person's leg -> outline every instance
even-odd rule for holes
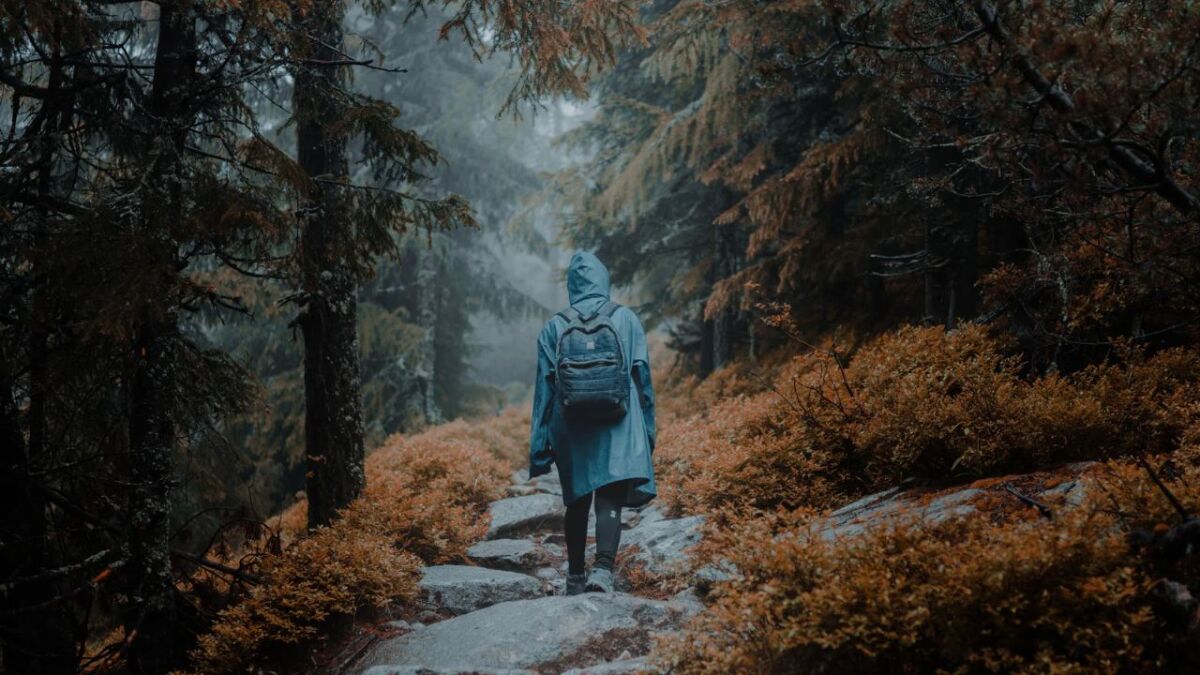
[[[612,571],[620,540],[621,530],[621,513],[626,487],[623,481],[604,485],[595,492],[596,532],[596,544],[595,567]]]
[[[572,575],[583,575],[585,568],[585,559],[588,517],[592,501],[592,494],[588,493],[567,506],[564,518],[564,536],[568,554],[568,573]]]

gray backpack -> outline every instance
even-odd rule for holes
[[[566,419],[571,421],[614,422],[624,417],[627,411],[630,375],[618,333],[612,321],[612,316],[621,305],[608,301],[589,316],[585,316],[572,306],[558,313],[568,324],[559,337],[557,349],[557,391]]]

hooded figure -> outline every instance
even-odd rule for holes
[[[654,399],[646,340],[642,325],[632,310],[621,306],[611,317],[630,370],[627,413],[614,423],[580,423],[566,420],[554,383],[559,339],[568,322],[557,314],[545,326],[538,337],[538,364],[533,403],[530,454],[530,477],[548,473],[552,463],[557,465],[563,489],[563,500],[568,509],[566,528],[571,577],[582,574],[583,543],[573,547],[572,518],[578,521],[581,504],[583,523],[580,540],[585,539],[588,504],[595,491],[597,508],[597,567],[606,566],[610,572],[616,545],[615,541],[608,552],[599,541],[607,522],[615,515],[616,537],[619,541],[619,509],[624,506],[641,506],[657,495],[651,458],[655,440]],[[584,315],[589,317],[610,299],[610,277],[607,269],[591,252],[575,252],[568,267],[567,281],[570,305]]]

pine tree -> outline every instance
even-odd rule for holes
[[[357,306],[357,280],[345,256],[352,245],[353,226],[336,185],[348,176],[347,138],[330,128],[330,120],[343,120],[348,112],[340,99],[345,74],[342,26],[344,8],[341,2],[315,3],[300,21],[302,62],[297,66],[293,98],[297,127],[298,162],[315,186],[302,208],[303,220],[301,275],[304,307],[298,321],[304,337],[305,363],[307,487],[309,527],[327,524],[337,512],[360,494],[365,484],[361,402],[359,396],[359,359],[356,332]]]

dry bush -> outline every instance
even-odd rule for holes
[[[805,436],[816,427],[799,424],[781,406],[781,399],[772,392],[724,400],[703,414],[670,422],[662,432],[655,458],[660,494],[672,513],[718,512],[741,507],[769,508],[776,506],[795,507],[808,504],[833,504],[847,491],[843,472],[839,471],[837,458],[829,455],[829,446],[820,447]]]
[[[1155,590],[1163,577],[1182,582],[1196,594],[1200,575],[1195,563],[1159,559],[1128,542],[1130,531],[1161,532],[1178,519],[1165,498],[1138,466],[1113,461],[1098,471],[1083,508],[1057,512],[1054,521],[1035,518],[994,522],[983,514],[927,527],[913,522],[881,526],[858,538],[828,541],[817,534],[819,521],[802,514],[773,514],[732,524],[706,541],[701,554],[726,559],[738,568],[739,577],[712,590],[713,604],[679,636],[662,641],[655,655],[661,665],[675,673],[942,672],[1181,672],[1193,666],[1185,649],[1188,625],[1157,609]],[[1169,461],[1181,464],[1172,488],[1190,510],[1200,506],[1200,472],[1195,452]]]
[[[408,508],[402,500],[424,500],[432,502],[430,506],[415,506],[421,513],[432,514],[432,509],[458,507],[481,512],[498,495],[511,471],[526,461],[529,411],[509,407],[500,415],[475,422],[457,421],[429,428],[415,435],[396,434],[389,438],[366,458],[367,490],[363,500],[379,506],[377,513],[367,517],[384,516],[389,510],[398,513]],[[301,501],[281,513],[278,529],[292,539],[306,530],[306,503]]]
[[[413,600],[416,595],[421,559],[395,547],[388,538],[371,533],[354,531],[341,523],[323,529],[289,547],[282,555],[264,558],[261,574],[262,582],[241,602],[220,614],[210,632],[200,637],[193,655],[192,667],[196,673],[246,672],[252,665],[285,657],[298,646],[312,641],[327,633],[330,619],[353,616],[363,608]]]
[[[1004,344],[975,326],[948,333],[939,328],[905,327],[863,346],[849,363],[817,349],[797,356],[779,370],[769,391],[723,401],[698,414],[666,420],[655,457],[665,500],[674,510],[711,512],[731,508],[826,507],[912,477],[936,483],[1033,469],[1071,461],[1104,459],[1145,452],[1167,452],[1178,446],[1182,433],[1198,419],[1200,360],[1191,352],[1172,350],[1149,356],[1125,349],[1115,361],[1067,376],[1049,375],[1031,380],[1022,374],[1020,361],[1008,355]]]
[[[412,437],[394,436],[366,459],[367,487],[365,494],[344,511],[333,525],[305,536],[305,502],[301,502],[281,514],[279,528],[292,543],[279,556],[263,556],[258,574],[262,579],[247,598],[220,614],[209,633],[201,637],[193,656],[196,672],[242,672],[254,665],[283,656],[327,633],[336,617],[350,617],[369,607],[413,600],[421,566],[463,559],[467,547],[482,538],[488,524],[485,514],[489,502],[499,497],[512,468],[513,447],[522,444],[529,415],[509,410],[494,424],[487,420],[474,423],[456,422],[429,429]]]

